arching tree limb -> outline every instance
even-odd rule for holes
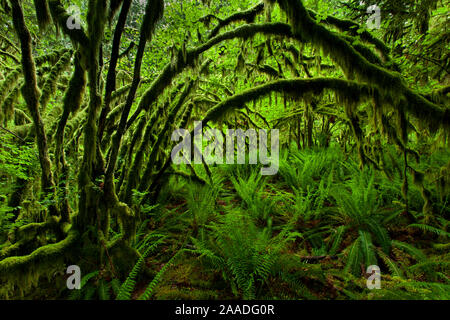
[[[293,33],[298,37],[310,42],[321,49],[333,59],[343,70],[349,78],[356,78],[379,88],[381,95],[390,96],[394,108],[398,109],[400,104],[405,104],[401,100],[406,100],[406,106],[405,110],[427,124],[431,131],[435,131],[439,126],[449,131],[450,127],[450,109],[443,110],[433,103],[429,101],[419,94],[408,88],[400,74],[389,71],[368,61],[360,54],[339,35],[330,31],[312,19],[308,11],[301,0],[270,0],[278,3],[288,16],[293,29]]]
[[[137,117],[142,111],[148,111],[151,106],[156,99],[171,83],[173,79],[187,67],[192,66],[201,54],[218,44],[224,41],[236,38],[249,38],[260,33],[268,35],[276,35],[289,37],[293,37],[290,26],[283,23],[267,23],[265,24],[250,24],[239,27],[233,30],[219,35],[211,39],[207,42],[194,49],[190,50],[186,53],[186,59],[183,59],[180,55],[175,64],[168,63],[157,78],[153,82],[149,88],[143,95],[135,112],[130,118],[126,127],[130,127]]]
[[[264,8],[264,3],[262,2],[251,8],[245,11],[239,12],[234,14],[230,16],[225,19],[219,19],[219,23],[211,32],[208,38],[209,39],[213,38],[214,37],[219,33],[221,29],[234,22],[241,21],[245,21],[248,23],[253,23],[255,19],[256,15],[263,12]]]

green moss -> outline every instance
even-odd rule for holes
[[[14,112],[14,106],[16,103],[19,97],[20,93],[19,86],[18,86],[12,90],[7,97],[0,106],[0,123],[4,122],[5,126],[13,117],[15,113]]]
[[[209,39],[215,37],[219,33],[221,29],[229,25],[234,22],[244,21],[247,23],[253,23],[257,15],[264,11],[264,3],[262,2],[247,10],[233,14],[225,19],[219,19],[219,24],[210,32]]]
[[[54,261],[58,257],[60,256],[74,244],[78,237],[78,233],[75,231],[70,231],[67,238],[57,243],[47,245],[39,248],[34,251],[30,254],[25,256],[9,257],[0,261],[0,274],[2,277],[6,275],[10,275],[22,271],[24,271],[28,268],[37,263],[42,263]]]
[[[21,68],[17,68],[7,74],[6,78],[1,82],[0,87],[0,103],[3,103],[6,98],[10,92],[14,89],[18,82],[19,81],[22,70]]]
[[[139,185],[138,190],[141,192],[145,191],[150,186],[149,183],[151,175],[154,169],[154,165],[162,142],[166,139],[166,135],[168,131],[173,125],[174,122],[177,115],[194,86],[195,81],[191,80],[186,86],[179,98],[171,110],[163,128],[159,133],[157,140],[153,146],[149,158],[147,166],[144,172]]]
[[[162,18],[164,10],[164,0],[148,0],[145,10],[145,14],[141,29],[141,33],[149,42],[156,27],[156,23]]]
[[[50,11],[47,0],[34,0],[34,2],[36,13],[37,20],[41,31],[45,31],[47,27],[52,21],[50,13]]]
[[[89,45],[89,40],[82,27],[79,29],[75,28],[69,29],[67,26],[67,22],[70,17],[70,14],[66,12],[63,6],[59,0],[48,0],[49,9],[53,20],[56,26],[63,31],[63,33],[70,37],[70,39],[80,44],[85,47]]]
[[[399,74],[387,70],[370,62],[366,59],[358,52],[340,35],[327,29],[312,19],[308,11],[301,0],[277,0],[282,10],[286,12],[292,26],[294,35],[304,39],[322,50],[325,55],[329,55],[343,70],[347,77],[351,79],[357,79],[362,82],[365,82],[378,87],[381,91],[393,101],[392,107],[397,110],[398,104],[404,97],[407,100],[406,111],[410,113],[422,121],[426,121],[432,132],[437,127],[442,127],[447,130],[450,128],[450,123],[449,112],[440,108],[407,87]]]
[[[59,79],[61,75],[68,66],[70,62],[72,54],[69,50],[67,53],[63,54],[59,60],[52,68],[49,75],[47,77],[43,86],[41,95],[40,100],[41,111],[44,111],[47,105],[51,98],[55,93],[57,88],[57,84]],[[82,81],[81,79],[77,79],[77,81]]]

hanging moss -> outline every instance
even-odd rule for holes
[[[256,24],[246,25],[239,27],[234,30],[221,34],[211,39],[207,42],[194,49],[186,51],[186,62],[182,59],[177,59],[176,64],[168,63],[163,69],[158,77],[154,80],[149,88],[144,93],[135,112],[130,118],[127,125],[128,128],[136,119],[139,114],[143,111],[148,111],[152,104],[157,98],[171,83],[174,78],[186,68],[194,65],[195,62],[201,54],[218,44],[224,41],[236,38],[249,38],[260,33],[270,35],[279,35],[289,37],[293,37],[290,25],[282,23],[267,23],[265,24]]]
[[[26,256],[9,257],[0,261],[0,275],[4,276],[6,275],[11,276],[15,274],[19,275],[24,272],[29,268],[33,268],[35,264],[54,263],[55,259],[64,254],[64,251],[69,250],[72,245],[74,244],[78,237],[78,233],[74,231],[70,231],[67,237],[63,240],[57,243],[47,245],[39,248],[34,251],[30,254]]]
[[[157,22],[162,18],[164,10],[164,0],[148,0],[146,6],[144,19],[141,28],[141,36],[144,36],[149,42],[156,27]]]
[[[431,192],[426,188],[425,187],[424,182],[425,176],[423,172],[417,171],[411,167],[408,167],[408,170],[412,173],[413,177],[413,182],[419,189],[421,193],[421,195],[424,201],[424,205],[422,209],[422,211],[425,217],[426,222],[429,222],[430,220],[433,216],[433,209],[431,196]]]
[[[134,73],[132,83],[117,129],[112,139],[113,142],[110,150],[108,166],[107,166],[105,178],[105,193],[110,193],[109,197],[113,196],[115,185],[114,187],[113,177],[116,166],[118,154],[122,139],[128,127],[127,122],[130,111],[140,82],[140,76],[143,58],[146,45],[146,41],[150,40],[157,23],[162,16],[164,8],[164,2],[161,0],[152,0],[147,2],[145,13],[140,31],[140,38],[137,53],[135,59]]]
[[[75,56],[74,62],[75,68],[70,82],[63,99],[63,112],[58,124],[55,136],[55,157],[58,170],[60,168],[60,164],[65,165],[65,157],[63,152],[64,144],[64,133],[70,113],[75,114],[81,106],[86,85],[86,74],[80,63],[79,52]]]
[[[70,62],[72,54],[69,50],[67,53],[63,54],[59,60],[52,68],[49,75],[47,77],[43,86],[39,103],[40,101],[41,113],[45,110],[48,103],[56,91],[58,81],[63,71],[66,69]]]
[[[52,65],[56,64],[59,61],[60,57],[67,53],[67,52],[72,51],[69,49],[63,49],[59,50],[54,50],[49,53],[35,58],[35,62],[36,66],[40,66],[46,63]]]
[[[269,65],[265,64],[266,65],[258,66],[254,66],[259,72],[270,76],[270,80],[274,80],[279,78],[282,77],[282,74],[277,71],[276,69]]]
[[[17,84],[20,78],[21,72],[21,68],[16,68],[7,75],[4,81],[1,82],[0,87],[0,103],[3,103],[6,98],[8,95],[14,88]]]
[[[112,104],[120,102],[124,102],[122,100],[128,93],[131,87],[131,84],[120,87],[111,94],[111,102]],[[151,82],[151,79],[147,78],[142,80],[141,80],[140,84],[147,84]]]
[[[67,26],[67,22],[71,17],[69,13],[68,14],[59,0],[48,0],[48,3],[52,18],[57,28],[63,31],[63,33],[70,37],[70,39],[80,44],[84,47],[87,47],[89,44],[89,40],[82,27],[80,29],[76,28],[69,29]]]
[[[38,24],[41,31],[45,31],[48,26],[52,21],[50,13],[50,11],[47,0],[34,0],[34,2]]]
[[[18,58],[14,55],[13,54],[6,51],[0,49],[0,54],[10,58],[16,63],[19,64],[20,62]]]
[[[171,126],[172,127],[174,122],[177,115],[194,86],[194,82],[192,79],[185,87],[183,91],[178,100],[171,110],[164,126],[158,135],[158,139],[152,147],[147,166],[144,172],[139,185],[138,190],[141,192],[145,191],[149,187],[149,183],[151,175],[154,169],[154,165],[157,157],[159,148],[166,137],[167,132]]]
[[[260,3],[247,10],[233,14],[225,19],[219,19],[219,23],[211,32],[209,36],[209,40],[210,39],[214,37],[219,33],[221,29],[229,25],[234,22],[244,21],[248,23],[253,23],[257,15],[263,12],[264,8],[264,3]]]
[[[407,87],[400,75],[373,64],[368,61],[350,45],[346,42],[344,38],[338,34],[330,31],[312,19],[309,13],[300,0],[277,0],[282,10],[286,12],[292,25],[294,34],[297,35],[321,49],[325,54],[330,56],[343,70],[347,77],[351,79],[355,78],[362,81],[378,86],[383,93],[392,97],[392,100],[400,101],[403,96],[407,101],[407,111],[422,121],[427,123],[431,131],[435,131],[437,127],[442,127],[449,131],[450,125],[450,111],[442,109],[435,105]],[[397,103],[393,103],[392,107],[397,108]]]
[[[73,136],[75,131],[80,128],[81,128],[85,121],[86,116],[87,112],[87,107],[85,106],[71,118],[68,121],[66,125],[67,130],[66,135],[69,136]]]
[[[75,113],[80,109],[84,95],[86,84],[86,75],[85,71],[81,65],[79,56],[77,55],[74,62],[75,68],[67,90],[64,97],[63,102],[66,107],[67,104],[67,108],[70,112]]]
[[[108,19],[110,24],[116,13],[124,1],[125,0],[110,0],[109,11],[109,17]]]
[[[18,53],[20,53],[20,49],[16,46],[14,42],[12,41],[7,37],[3,35],[0,35],[0,38],[7,43],[9,48],[11,48]]]
[[[14,111],[14,122],[15,126],[20,126],[26,124],[30,124],[32,123],[32,119],[23,111],[21,109],[15,108]]]
[[[357,38],[349,36],[342,36],[352,47],[371,63],[376,64],[381,66],[384,64],[383,63],[379,57],[368,47],[361,43]]]
[[[383,56],[386,61],[390,61],[390,50],[385,43],[374,36],[368,30],[359,31],[361,28],[361,26],[351,20],[340,19],[333,16],[328,16],[323,20],[327,23],[336,27],[341,31],[349,32],[353,36],[358,36],[362,40],[370,44],[374,44],[377,49]],[[308,12],[313,19],[315,19],[317,15],[312,10],[308,10]]]
[[[438,188],[440,192],[441,199],[444,199],[445,195],[448,195],[450,192],[450,160],[447,164],[440,169],[438,183]]]
[[[133,157],[135,148],[141,142],[148,120],[147,116],[143,116],[138,123],[132,135],[131,141],[127,142],[128,143],[123,143],[121,148],[120,153],[124,152],[124,157],[120,156],[118,157],[124,159],[122,167],[122,171],[120,175],[119,181],[116,186],[116,190],[120,190],[121,187],[126,176],[128,176],[129,169],[132,162]],[[119,191],[119,199],[122,198]]]
[[[300,77],[300,74],[296,66],[292,60],[291,59],[291,58],[286,55],[287,54],[282,53],[282,56],[285,63],[285,66],[287,66],[294,78],[295,77]]]
[[[153,138],[153,134],[155,126],[156,120],[160,117],[164,110],[169,108],[171,98],[165,103],[159,105],[158,109],[154,111],[148,122],[141,142],[137,152],[136,152],[132,166],[129,172],[126,180],[127,184],[122,193],[121,198],[125,202],[131,204],[132,191],[137,187],[140,181],[140,175],[141,169],[143,164],[144,156],[149,146],[153,142],[157,140]]]
[[[244,70],[245,64],[245,60],[242,52],[241,50],[237,58],[237,64],[236,62],[235,72],[242,72]]]
[[[8,96],[3,102],[0,106],[0,123],[4,123],[5,125],[13,118],[14,114],[14,106],[17,101],[20,94],[19,86],[18,86],[10,92]]]

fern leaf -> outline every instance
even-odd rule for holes
[[[425,224],[411,224],[407,227],[418,228],[426,232],[429,232],[434,233],[439,236],[446,237],[450,237],[450,233],[449,233],[445,231]]]
[[[162,277],[167,270],[176,260],[181,253],[183,253],[183,250],[180,250],[171,258],[157,274],[151,282],[147,287],[145,291],[139,298],[139,300],[149,300],[153,294],[154,290],[161,280]]]

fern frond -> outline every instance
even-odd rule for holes
[[[407,227],[422,229],[423,231],[433,233],[439,236],[446,237],[450,237],[450,233],[449,233],[445,231],[425,224],[411,224]]]
[[[168,268],[172,266],[175,262],[178,257],[185,251],[181,250],[180,250],[172,257],[156,275],[154,278],[147,287],[143,294],[139,297],[139,300],[149,300],[153,294],[154,290],[161,280],[162,276],[164,275]]]
[[[383,250],[378,249],[378,254],[383,261],[387,266],[393,276],[397,276],[398,277],[403,278],[403,273],[401,270],[393,260],[386,254],[385,254]]]
[[[392,240],[392,245],[399,249],[406,252],[412,256],[415,259],[420,262],[426,261],[427,259],[426,255],[420,250],[409,244],[395,240]]]
[[[98,291],[99,299],[102,300],[110,300],[110,294],[111,284],[107,282],[103,279],[100,279],[99,282],[98,287]]]
[[[158,240],[153,244],[146,249],[142,255],[138,260],[132,269],[130,273],[125,281],[122,285],[117,295],[116,300],[130,300],[132,292],[135,288],[136,283],[136,279],[139,274],[146,257],[153,250],[166,239],[164,238]]]
[[[366,266],[376,265],[377,263],[377,259],[376,259],[370,234],[369,232],[363,230],[359,230],[359,233],[360,245]]]
[[[349,272],[356,276],[360,275],[361,271],[360,266],[361,258],[361,253],[360,244],[361,240],[359,236],[354,242],[348,249],[349,251],[347,261],[345,268],[345,272]]]
[[[329,255],[335,255],[341,243],[342,243],[343,237],[347,228],[346,226],[339,226],[336,230],[333,236],[333,240],[331,246],[329,250]]]

